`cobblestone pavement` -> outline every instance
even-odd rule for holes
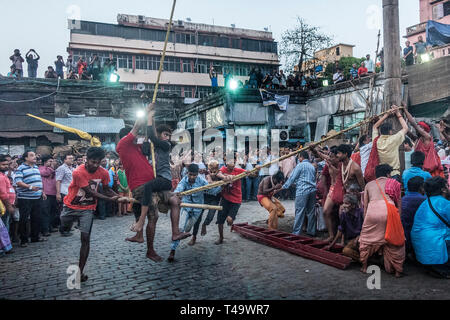
[[[132,216],[118,218],[109,218],[105,221],[95,220],[92,235],[91,250],[86,269],[89,279],[87,283],[81,284],[81,290],[68,290],[66,284],[68,276],[66,272],[69,265],[77,264],[80,245],[78,230],[69,238],[64,238],[55,233],[44,243],[31,244],[26,248],[15,247],[15,253],[0,259],[0,299],[187,299],[191,300],[214,299],[427,299],[450,299],[449,281],[431,278],[414,266],[405,265],[406,278],[397,279],[381,271],[381,290],[368,290],[366,284],[369,275],[360,273],[358,264],[344,271],[244,239],[235,233],[230,233],[229,228],[225,231],[225,242],[222,246],[213,245],[218,233],[215,225],[210,225],[207,236],[199,238],[198,244],[193,247],[187,246],[187,241],[183,241],[177,251],[175,264],[170,264],[166,261],[157,264],[145,258],[146,244],[133,244],[123,241],[130,234],[129,227],[133,221]],[[155,246],[158,253],[167,259],[170,249],[170,221],[168,215],[161,214],[158,222]],[[255,202],[242,204],[236,223],[248,222],[261,224],[267,217],[266,211]],[[280,223],[281,229],[288,230],[292,221],[294,202],[286,201],[287,215]]]

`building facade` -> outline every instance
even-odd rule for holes
[[[422,36],[424,41],[426,41],[426,32],[427,22],[430,20],[445,24],[450,24],[450,0],[420,0],[420,23],[411,27],[407,28],[406,34],[405,38],[413,45],[418,42],[419,36]],[[436,59],[445,56],[450,56],[450,45],[445,46],[433,47],[431,51]]]
[[[316,67],[321,66],[323,71],[324,71],[329,63],[334,63],[338,61],[343,57],[353,57],[353,51],[354,45],[340,43],[331,47],[323,49],[318,51],[314,53],[314,58],[309,60],[305,61],[302,68],[307,76],[310,76],[315,73]]]
[[[212,92],[209,70],[212,65],[221,73],[218,78],[220,87],[224,84],[223,73],[231,73],[235,79],[245,82],[252,68],[258,68],[264,73],[271,72],[279,67],[277,44],[274,40],[271,32],[244,29],[186,22],[181,20],[173,22],[172,30],[169,39],[160,88],[161,92],[172,93],[185,98],[201,98]],[[153,91],[156,80],[169,21],[164,19],[160,19],[138,16],[119,14],[117,19],[119,24],[108,24],[96,22],[69,20],[70,40],[68,51],[73,54],[76,60],[79,56],[89,59],[95,52],[103,62],[108,58],[116,61],[121,81],[129,89],[145,88]]]

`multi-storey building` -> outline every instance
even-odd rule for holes
[[[426,41],[426,32],[427,22],[430,20],[445,24],[450,24],[450,0],[420,0],[420,23],[416,25],[407,28],[405,39],[406,37],[411,43],[413,46],[418,40],[419,36],[423,37],[424,41]],[[450,55],[450,44],[445,46],[433,47],[432,51],[435,58],[437,58]]]
[[[279,60],[277,50],[277,44],[274,40],[271,32],[193,23],[180,20],[173,22],[172,31],[170,35],[161,83],[160,90],[164,92],[174,93],[182,97],[191,98],[201,98],[211,91],[211,82],[209,76],[209,70],[212,65],[219,71],[219,86],[224,86],[223,72],[233,73],[234,78],[243,82],[248,79],[248,75],[252,68],[259,68],[263,73],[270,72],[279,67]],[[119,24],[109,24],[96,22],[69,20],[70,40],[68,51],[73,54],[75,59],[81,56],[87,58],[95,53],[104,61],[108,58],[113,59],[117,62],[118,72],[123,83],[130,89],[145,88],[149,90],[154,89],[169,21],[164,19],[160,19],[138,16],[119,14],[117,19]]]
[[[303,62],[303,67],[302,69],[305,73],[305,75],[310,76],[314,74],[316,66],[322,66],[324,71],[329,63],[334,63],[339,60],[343,57],[353,57],[353,51],[354,45],[340,43],[331,47],[323,49],[318,51],[314,53],[314,58]]]

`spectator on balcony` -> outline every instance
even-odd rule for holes
[[[211,85],[213,89],[213,92],[217,92],[218,88],[218,77],[217,73],[214,68],[215,67],[211,66],[210,69],[209,75],[211,80]]]
[[[255,68],[252,68],[249,74],[249,87],[252,88],[256,88],[258,87],[257,74]]]
[[[272,76],[272,84],[271,88],[275,89],[279,89],[280,87],[280,76],[277,70],[274,70]]]
[[[370,54],[368,54],[366,55],[365,66],[370,74],[373,73],[375,73],[375,66],[374,62],[370,59]]]
[[[344,75],[341,69],[339,68],[333,76],[333,80],[334,84],[336,84],[340,82],[343,82],[345,79]]]
[[[58,54],[57,59],[55,62],[56,72],[58,78],[64,79],[64,73],[63,68],[65,65],[63,58],[60,54],[59,56]]]
[[[48,79],[58,79],[58,74],[57,74],[52,66],[48,66],[48,70],[45,73],[45,78]]]
[[[15,49],[14,52],[14,53],[10,58],[10,59],[15,67],[17,76],[21,78],[22,76],[23,78],[23,64],[24,60],[23,57],[22,57],[19,49]]]
[[[353,80],[358,78],[358,68],[356,63],[355,62],[352,66],[352,68],[350,70],[350,78]]]
[[[36,78],[37,76],[38,61],[40,58],[39,54],[33,49],[30,49],[26,55],[26,59],[28,66],[28,77],[31,78]],[[34,55],[35,53],[36,57]]]
[[[280,70],[279,75],[280,89],[281,89],[285,90],[287,87],[287,85],[286,80],[287,82],[286,76],[283,71],[284,70]]]
[[[259,89],[262,85],[264,76],[263,75],[260,69],[258,68],[256,70],[256,74],[257,86]]]
[[[68,74],[71,74],[69,73],[73,72],[77,73],[77,64],[73,59],[72,53],[71,55],[70,53],[66,61],[66,69]]]
[[[97,54],[94,54],[89,65],[90,72],[92,75],[93,80],[100,80],[101,64],[100,59],[99,59]]]
[[[415,55],[417,59],[417,63],[421,64],[423,61],[423,55],[427,54],[427,44],[423,41],[423,37],[421,36],[419,36],[418,41],[419,42],[415,43]]]
[[[8,72],[7,77],[16,78],[18,78],[18,74],[16,69],[14,65],[13,64],[10,68],[10,72]]]
[[[358,70],[358,77],[360,78],[368,75],[368,70],[365,65],[365,62],[363,62],[362,61],[361,66]]]
[[[414,48],[410,45],[410,41],[406,41],[405,45],[407,46],[403,49],[403,53],[406,64],[406,66],[409,66],[414,64]]]
[[[82,77],[83,72],[85,72],[87,68],[87,63],[84,61],[82,57],[80,57],[77,63],[77,69],[79,78],[81,79]]]

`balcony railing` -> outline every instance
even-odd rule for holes
[[[410,36],[418,33],[425,32],[426,30],[427,22],[424,22],[407,28],[407,36]]]

